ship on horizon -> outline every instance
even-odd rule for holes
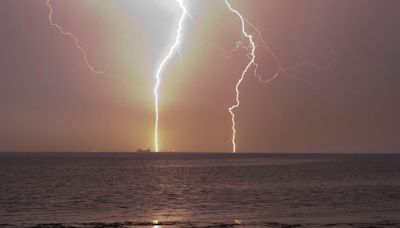
[[[143,148],[139,149],[135,152],[138,153],[151,153],[152,152],[151,149],[146,148]]]

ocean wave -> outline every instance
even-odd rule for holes
[[[400,221],[382,221],[370,223],[328,223],[324,224],[320,223],[304,223],[306,224],[297,223],[289,224],[272,222],[262,223],[263,222],[257,223],[256,222],[250,223],[210,223],[190,222],[184,221],[186,222],[173,221],[175,222],[158,222],[156,225],[152,222],[117,222],[107,223],[101,222],[79,223],[70,224],[56,223],[30,224],[0,224],[0,228],[122,228],[145,227],[151,227],[155,228],[170,227],[193,228],[210,228],[247,227],[256,227],[279,228],[320,228],[334,227],[375,228],[400,228]]]

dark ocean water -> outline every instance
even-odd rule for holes
[[[381,227],[400,227],[400,155],[327,155],[199,154],[132,154],[108,153],[0,153],[0,227],[182,227]],[[158,219],[158,225],[153,224]]]

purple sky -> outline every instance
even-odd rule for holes
[[[166,46],[172,33],[168,34],[176,16],[168,7],[153,8],[140,5],[143,0],[130,1],[132,9],[124,5],[127,1],[88,0],[54,1],[55,20],[79,37],[94,66],[101,68],[106,65],[110,68],[104,75],[95,75],[88,70],[73,42],[59,33],[48,21],[48,9],[44,1],[27,1],[1,0],[0,8],[0,151],[131,151],[143,147],[152,147],[153,121],[152,73],[162,54],[159,50]],[[255,25],[261,30],[265,40],[277,53],[283,66],[297,65],[303,58],[323,67],[336,55],[337,59],[327,71],[319,71],[311,67],[305,67],[281,76],[268,85],[261,84],[252,75],[248,75],[242,86],[242,105],[238,112],[238,150],[242,152],[369,152],[383,153],[400,151],[400,43],[400,1],[396,0],[235,0],[230,1]],[[226,10],[222,1],[208,0],[200,4],[192,4],[191,10],[194,19],[188,22],[184,42],[181,47],[182,59],[175,57],[167,69],[162,89],[161,118],[162,149],[182,151],[230,151],[230,116],[226,109],[234,103],[234,85],[247,61],[245,51],[238,51],[228,60],[218,48],[230,49],[240,37],[240,21]],[[265,78],[270,77],[275,68],[269,53],[260,49],[257,53],[260,73]]]

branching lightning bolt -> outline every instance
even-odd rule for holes
[[[155,111],[155,115],[154,138],[154,147],[156,152],[159,152],[159,147],[160,149],[159,142],[159,91],[161,84],[162,74],[167,65],[169,61],[174,55],[178,48],[182,38],[182,34],[184,29],[184,23],[187,15],[189,15],[186,7],[183,0],[175,0],[179,5],[181,9],[182,13],[178,24],[178,28],[176,33],[176,37],[174,42],[170,48],[168,53],[162,60],[156,71],[155,76],[155,83],[153,93],[154,93]]]
[[[243,35],[248,41],[249,45],[242,44],[242,41],[237,41],[234,48],[227,51],[220,48],[217,48],[225,53],[225,57],[228,58],[232,57],[232,53],[242,48],[249,50],[248,57],[249,61],[235,87],[236,97],[236,103],[228,109],[231,116],[232,126],[232,149],[233,153],[237,153],[237,126],[235,112],[240,106],[240,86],[251,68],[254,67],[254,76],[256,76],[261,83],[267,84],[278,78],[281,73],[289,74],[293,79],[294,77],[289,72],[294,71],[306,66],[310,66],[319,71],[327,71],[337,59],[336,53],[332,60],[324,67],[319,66],[310,61],[304,61],[294,66],[288,67],[282,66],[276,54],[272,48],[268,46],[264,40],[260,30],[255,25],[251,23],[236,9],[230,4],[229,0],[224,0],[229,10],[239,18],[241,22],[241,31]],[[274,74],[270,78],[264,79],[258,72],[258,64],[256,61],[256,52],[258,45],[256,44],[260,42],[260,46],[272,56],[277,68]],[[314,89],[318,89],[307,81],[301,78],[300,80]],[[247,26],[251,28],[258,35],[256,36],[252,35],[247,28]]]
[[[278,78],[280,74],[286,74],[297,80],[298,79],[289,73],[306,66],[310,66],[319,71],[327,71],[337,59],[337,55],[324,67],[319,66],[310,61],[304,61],[296,65],[289,67],[285,67],[280,63],[279,59],[273,49],[267,45],[263,38],[260,30],[246,19],[237,9],[232,6],[229,0],[224,0],[230,12],[234,14],[240,19],[242,36],[248,40],[248,45],[243,44],[242,41],[236,41],[234,49],[227,51],[217,48],[224,52],[227,58],[231,57],[232,53],[242,48],[249,51],[248,56],[249,61],[240,76],[235,86],[235,103],[228,110],[231,117],[232,127],[232,152],[237,153],[237,127],[235,111],[240,107],[240,88],[249,71],[253,68],[254,75],[262,83],[269,83]],[[185,20],[187,16],[191,16],[183,1],[185,0],[175,0],[182,12],[179,21],[176,33],[176,37],[167,54],[162,60],[155,72],[155,81],[153,90],[154,96],[155,115],[154,132],[154,150],[159,153],[159,100],[160,96],[159,91],[161,84],[163,72],[171,59],[176,52],[182,57],[179,51],[179,46],[182,41]],[[88,55],[86,51],[82,46],[78,38],[70,32],[64,30],[62,26],[54,22],[53,15],[53,8],[51,4],[51,0],[46,0],[49,11],[48,17],[50,24],[56,28],[61,34],[72,39],[75,43],[75,47],[81,52],[84,61],[91,72],[98,74],[106,73],[107,69],[101,71],[94,68],[88,59]],[[258,64],[256,60],[256,52],[259,45],[272,56],[276,66],[276,71],[272,76],[266,79],[258,74]],[[319,89],[301,77],[300,80],[314,89]]]
[[[101,71],[95,69],[90,63],[88,59],[88,55],[86,51],[81,45],[78,38],[73,34],[64,30],[63,27],[58,24],[54,22],[53,17],[53,8],[51,4],[51,0],[47,0],[46,3],[49,9],[49,13],[48,17],[50,24],[56,28],[61,34],[74,40],[75,46],[82,54],[84,60],[86,64],[90,71],[96,74],[102,74],[106,72],[106,69]]]
[[[256,49],[256,44],[253,36],[247,32],[246,27],[246,21],[239,11],[233,8],[229,2],[228,0],[225,0],[225,2],[231,12],[235,14],[240,18],[241,22],[242,32],[245,37],[249,40],[250,46],[250,52],[249,57],[250,61],[249,62],[242,73],[240,78],[237,83],[235,87],[236,95],[236,103],[232,106],[229,109],[229,113],[231,114],[232,126],[232,133],[233,131],[232,139],[233,153],[236,153],[236,132],[237,134],[236,126],[236,122],[235,109],[239,108],[240,104],[240,87],[247,74],[249,70],[252,66],[256,66],[256,57],[255,53]]]

